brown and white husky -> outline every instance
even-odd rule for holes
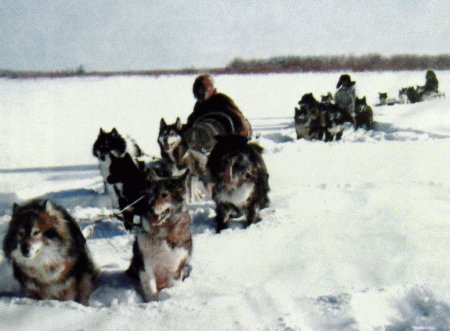
[[[175,281],[187,277],[189,273],[188,265],[192,250],[192,239],[190,231],[191,220],[185,200],[185,183],[188,173],[178,177],[160,178],[151,170],[151,182],[148,194],[147,209],[142,216],[142,226],[137,235],[133,248],[133,255],[130,267],[127,272],[128,275],[139,280],[140,289],[145,301],[158,300],[160,289],[171,287]]]
[[[12,261],[14,277],[19,282],[24,295],[29,298],[40,299],[73,300],[87,305],[89,297],[94,288],[94,284],[98,273],[92,261],[83,235],[76,221],[70,216],[66,210],[47,200],[33,200],[21,206],[14,204],[12,217],[3,245],[5,256]]]

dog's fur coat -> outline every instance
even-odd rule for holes
[[[76,221],[62,207],[58,206],[47,200],[33,200],[21,206],[14,204],[12,217],[3,245],[5,256],[12,261],[14,276],[20,284],[24,295],[29,298],[40,299],[73,300],[87,305],[89,297],[94,288],[94,284],[98,274],[91,259],[84,237]]]
[[[216,137],[218,141],[211,154],[208,160],[207,166],[214,184],[213,193],[213,198],[216,204],[216,226],[217,233],[228,227],[229,220],[233,217],[238,217],[245,213],[247,225],[261,221],[259,210],[266,207],[269,203],[268,194],[269,190],[268,175],[266,167],[262,157],[262,148],[258,145],[254,143],[248,143],[247,139],[241,136],[235,135],[228,135]]]
[[[133,248],[133,257],[127,273],[131,277],[139,280],[140,288],[145,301],[157,300],[161,289],[172,286],[175,280],[183,279],[189,275],[189,261],[192,250],[192,239],[190,231],[190,225],[191,221],[185,201],[185,183],[188,173],[176,178],[160,178],[151,170],[151,183],[146,202],[147,209],[142,215],[143,226],[138,233]]]

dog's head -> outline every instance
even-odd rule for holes
[[[379,92],[378,95],[379,93],[379,100],[382,101],[387,99],[387,93],[383,93]]]
[[[181,176],[173,177],[159,177],[152,168],[149,173],[149,183],[147,193],[147,199],[145,203],[145,208],[143,225],[145,230],[150,231],[150,228],[164,225],[172,219],[176,219],[176,216],[186,211],[185,197],[186,193],[186,183],[189,173],[188,169]]]
[[[165,120],[162,118],[160,122],[160,127],[158,137],[158,143],[160,147],[162,153],[170,153],[183,142],[183,127],[180,118],[177,117],[176,122],[170,125],[166,124]]]
[[[312,93],[306,93],[308,94],[304,94],[301,99],[298,103],[299,105],[301,110],[303,110],[303,109],[308,111],[314,108],[318,103],[316,99],[314,97]]]
[[[101,127],[98,136],[93,146],[93,155],[99,159],[99,160],[104,161],[107,155],[112,154],[118,157],[122,156],[126,151],[126,141],[118,132],[114,127],[110,132],[106,132]]]
[[[328,104],[332,103],[333,101],[333,97],[331,93],[332,92],[328,92],[326,95],[322,95],[321,98],[321,103]]]
[[[308,125],[311,120],[311,117],[309,116],[307,111],[303,108],[295,108],[295,113],[294,118],[295,124],[300,125]]]
[[[358,106],[367,106],[367,104],[366,97],[360,98],[356,97],[355,102],[355,107]]]
[[[66,212],[47,200],[34,200],[21,206],[14,204],[12,217],[3,245],[5,256],[12,259],[19,264],[27,263],[41,255],[47,254],[50,258],[55,254],[69,254],[72,246],[79,244],[81,245],[85,242],[78,228],[78,237],[76,238],[72,235],[70,227],[75,224],[68,224]]]
[[[360,112],[364,112],[367,108],[368,107],[366,99],[366,97],[360,98],[356,97],[355,102],[355,112],[360,113]]]

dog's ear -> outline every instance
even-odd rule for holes
[[[182,129],[182,125],[181,121],[179,117],[177,117],[176,122],[176,126],[177,130],[181,131]]]
[[[111,131],[111,135],[114,136],[118,136],[119,135],[117,129],[114,127]]]
[[[20,206],[16,203],[13,203],[12,210],[13,215],[16,214],[16,213]]]
[[[48,214],[51,215],[55,213],[55,208],[50,200],[43,200],[43,206]]]
[[[165,128],[167,125],[164,119],[165,118],[161,118],[160,123],[160,129]]]
[[[366,103],[366,99],[365,95],[362,99],[362,102],[365,103]]]
[[[103,129],[101,128],[100,127],[99,134],[101,135],[105,133]]]

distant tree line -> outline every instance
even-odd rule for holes
[[[86,71],[84,66],[80,65],[74,69],[70,69],[59,71],[28,71],[0,70],[0,77],[15,78],[35,78],[39,77],[56,78],[79,76],[114,76],[118,75],[133,76],[189,75],[207,72],[214,74],[231,74],[309,72],[315,71],[319,72],[336,71],[374,71],[425,70],[429,69],[440,70],[450,69],[450,54],[438,55],[401,55],[385,56],[378,54],[369,54],[365,55],[311,56],[283,56],[266,59],[246,59],[237,58],[224,67],[218,68],[197,68],[150,70],[128,71]]]
[[[226,70],[230,72],[249,73],[283,72],[338,71],[380,71],[391,70],[395,71],[402,70],[418,70],[433,69],[437,70],[450,69],[450,54],[444,55],[402,55],[384,56],[377,54],[368,54],[359,56],[353,55],[331,56],[290,56],[274,57],[267,59],[263,59],[245,60],[238,58],[227,65]]]

